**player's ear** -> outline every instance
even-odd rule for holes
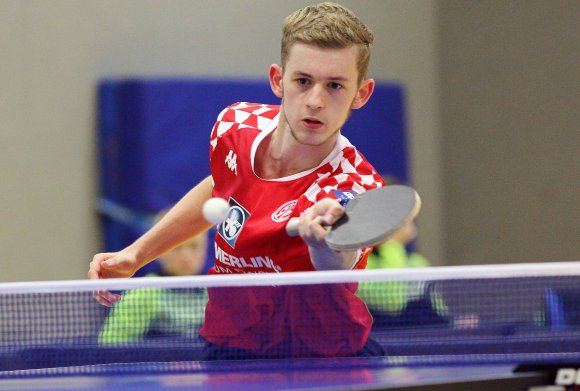
[[[283,87],[282,83],[283,77],[283,71],[280,66],[276,64],[271,64],[269,71],[269,80],[271,88],[275,96],[280,97],[278,98],[283,98]]]
[[[358,109],[362,107],[367,103],[371,96],[374,90],[375,84],[374,79],[366,79],[361,82],[354,100],[351,106],[352,109]]]

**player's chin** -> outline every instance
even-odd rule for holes
[[[308,146],[317,147],[322,146],[328,143],[331,138],[333,142],[335,133],[329,135],[328,132],[312,131],[306,131],[295,135],[295,139],[299,144]]]

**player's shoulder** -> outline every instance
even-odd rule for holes
[[[320,180],[321,185],[328,186],[341,190],[353,190],[357,195],[368,190],[383,186],[384,182],[382,177],[374,167],[357,148],[350,143],[346,137],[342,136],[338,139],[337,150],[334,156],[329,162],[331,170],[326,177],[321,177]]]
[[[243,129],[252,129],[262,131],[268,128],[280,111],[280,106],[276,105],[244,102],[237,102],[223,109],[218,116],[211,134],[212,145],[215,144],[215,140],[227,133]]]
[[[366,175],[352,174],[341,174],[331,175],[318,181],[309,188],[305,195],[308,200],[313,203],[323,198],[332,198],[337,200],[344,205],[349,201],[359,195],[367,191],[381,187],[385,184],[378,173],[374,172]]]
[[[342,202],[350,199],[369,190],[384,186],[384,182],[381,176],[378,172],[354,146],[349,142],[347,138],[341,135],[338,139],[335,148],[326,162],[317,171],[318,178],[307,190],[304,194],[305,198],[308,202],[313,203],[323,198],[335,198]]]
[[[245,102],[238,102],[224,108],[218,116],[218,121],[252,125],[259,126],[258,120],[261,118],[263,119],[270,120],[274,119],[278,114],[280,110],[280,105]]]

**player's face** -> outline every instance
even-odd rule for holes
[[[283,99],[283,110],[279,126],[287,125],[287,129],[298,143],[311,146],[328,145],[333,146],[338,136],[338,132],[346,121],[352,109],[362,108],[370,96],[375,83],[371,80],[366,80],[359,84],[357,65],[357,50],[355,46],[339,49],[320,48],[316,46],[297,43],[291,47],[284,69],[272,67],[270,75],[278,89],[273,91]]]

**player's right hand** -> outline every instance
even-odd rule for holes
[[[318,248],[328,249],[328,246],[324,240],[328,232],[327,227],[335,223],[344,213],[344,208],[337,200],[330,198],[322,198],[300,215],[298,226],[298,232],[302,239],[311,249]]]
[[[88,277],[90,279],[123,278],[131,277],[137,269],[137,262],[135,257],[120,252],[118,253],[104,253],[96,254],[89,266]],[[100,304],[111,307],[116,302],[120,300],[120,295],[107,291],[96,291],[92,293],[94,297]]]

